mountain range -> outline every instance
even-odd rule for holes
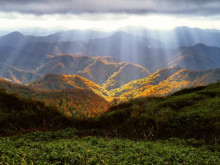
[[[57,56],[48,58],[38,69],[29,71],[21,69],[11,66],[8,64],[2,64],[1,77],[9,79],[13,82],[24,84],[31,82],[41,77],[45,74],[62,74],[71,75],[76,74],[88,79],[100,85],[105,86],[106,89],[115,88],[119,87],[133,80],[143,78],[151,74],[149,71],[143,67],[139,65],[127,62],[112,62],[115,60],[112,58],[107,58],[83,56],[69,55],[59,55]],[[107,61],[110,60],[111,62]]]
[[[106,84],[103,86],[99,86],[99,85],[80,76],[72,75],[63,75],[49,74],[40,79],[35,81],[32,83],[28,84],[28,86],[39,89],[50,89],[54,90],[58,89],[75,88],[81,88],[90,90],[110,101],[115,98],[119,98],[121,100],[127,100],[131,98],[135,98],[145,96],[165,96],[182,89],[187,88],[198,86],[204,86],[216,82],[220,80],[220,68],[201,71],[197,71],[193,70],[185,69],[178,66],[173,66],[175,67],[170,67],[165,69],[161,69],[154,73],[141,79],[137,79],[129,82],[117,88],[106,88]]]
[[[183,27],[180,27],[168,32],[162,31],[154,31],[142,28],[131,29],[120,29],[114,32],[82,31],[74,30],[55,33],[47,36],[38,36],[24,35],[18,32],[13,32],[4,36],[0,37],[0,63],[4,63],[23,70],[35,71],[41,67],[50,58],[65,54],[69,54],[93,56],[111,56],[118,60],[117,62],[121,62],[123,61],[138,64],[144,67],[152,73],[158,70],[178,64],[178,65],[187,69],[202,70],[220,67],[219,62],[219,56],[220,50],[218,47],[218,40],[220,32],[217,30],[206,30]],[[177,40],[170,41],[173,37]],[[165,45],[167,44],[172,45],[168,47]]]
[[[184,88],[207,85],[220,80],[220,49],[217,44],[212,44],[211,40],[213,39],[213,43],[217,43],[220,32],[216,30],[205,30],[182,27],[169,32],[158,31],[158,33],[142,28],[136,29],[136,33],[130,28],[123,29],[113,32],[83,31],[72,30],[72,31],[59,32],[45,36],[24,35],[19,32],[14,32],[0,37],[0,74],[1,80],[0,87],[8,92],[15,93],[22,96],[45,101],[47,105],[52,105],[57,106],[60,111],[69,116],[74,115],[83,116],[83,114],[90,117],[101,114],[107,110],[113,100],[124,101],[133,98],[148,96],[165,96]],[[174,35],[177,41],[172,46]],[[193,33],[201,36],[194,38]],[[164,38],[169,38],[166,43]]]
[[[175,28],[176,29],[168,30],[158,30],[148,29],[144,27],[127,26],[119,29],[117,30],[122,31],[129,33],[133,35],[142,36],[148,36],[149,38],[153,38],[158,39],[162,42],[164,47],[171,48],[177,48],[183,46],[190,46],[195,45],[201,43],[209,46],[220,47],[219,40],[220,42],[220,31],[216,29],[208,29],[192,28],[184,26]]]
[[[195,71],[182,68],[178,66],[168,68],[159,70],[151,75],[144,78],[131,81],[117,88],[111,89],[106,89],[105,86],[101,86],[89,80],[78,75],[67,75],[47,74],[41,78],[33,82],[26,85],[22,85],[11,83],[10,81],[1,79],[0,84],[0,88],[9,93],[15,93],[22,97],[31,98],[36,100],[43,101],[48,105],[55,106],[63,113],[68,116],[82,117],[84,116],[91,117],[99,115],[106,111],[112,102],[119,101],[126,101],[132,98],[135,98],[149,96],[166,96],[182,89],[205,85],[216,82],[220,80],[220,69],[214,69],[202,71]]]
[[[205,30],[183,27],[168,31],[155,31],[139,27],[139,28],[128,27],[114,32],[85,31],[75,30],[55,33],[46,36],[26,35],[16,32],[0,37],[0,164],[35,164],[81,164],[125,164],[132,161],[136,164],[162,164],[160,162],[182,164],[219,164],[220,117],[220,30]],[[94,157],[95,152],[102,154],[98,158]]]

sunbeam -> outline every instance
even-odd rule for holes
[[[0,155],[0,164],[138,164],[220,164],[219,144],[220,138],[220,0],[66,0],[0,0]]]

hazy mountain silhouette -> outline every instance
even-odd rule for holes
[[[165,68],[178,65],[186,69],[202,70],[220,67],[220,48],[209,46],[203,44],[212,45],[211,41],[218,43],[219,30],[204,30],[193,28],[181,27],[177,28],[172,31],[155,31],[139,27],[134,33],[131,28],[123,30],[112,33],[93,31],[80,31],[76,30],[60,32],[45,36],[38,36],[24,35],[18,32],[14,32],[0,37],[0,63],[5,64],[6,69],[2,68],[2,74],[4,78],[10,78],[13,82],[17,81],[10,75],[14,75],[18,81],[22,83],[31,82],[36,76],[27,75],[25,79],[21,74],[14,74],[16,69],[25,73],[32,73],[38,75],[42,75],[47,73],[64,74],[70,75],[77,74],[105,87],[107,89],[112,89],[133,80],[143,78],[159,69]],[[68,54],[89,55],[80,57],[72,57],[63,54]],[[172,44],[173,37],[177,39],[174,45],[167,49],[167,44]],[[14,67],[14,71],[9,73],[6,66]],[[87,56],[100,56],[98,60]],[[168,40],[165,44],[163,40],[165,38]],[[126,61],[124,64],[120,62]],[[129,73],[133,70],[135,72]],[[131,62],[129,65],[127,62]],[[177,46],[181,47],[175,48]]]
[[[114,88],[133,80],[143,78],[149,75],[151,73],[146,69],[138,65],[126,62],[117,63],[108,61],[109,57],[107,60],[103,58],[99,57],[80,56],[68,55],[62,55],[60,56],[54,57],[49,59],[41,66],[37,72],[39,74],[53,73],[54,74],[65,74],[70,75],[75,74],[79,75],[107,88],[110,86],[114,87]],[[114,83],[118,81],[118,80],[120,76],[120,83]]]

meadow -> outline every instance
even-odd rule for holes
[[[201,164],[215,165],[220,164],[220,146],[216,145],[207,145],[202,141],[190,139],[185,140],[181,139],[173,138],[165,140],[149,141],[135,141],[127,139],[112,138],[108,138],[97,136],[78,136],[79,133],[76,129],[68,128],[64,130],[53,132],[38,132],[22,135],[10,137],[0,137],[0,164],[60,164],[127,164],[190,164],[188,165],[196,164],[203,165]]]

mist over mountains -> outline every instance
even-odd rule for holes
[[[179,65],[188,69],[195,69],[197,70],[215,68],[219,67],[218,58],[219,50],[218,48],[220,31],[214,30],[203,30],[201,29],[182,27],[177,28],[172,31],[155,31],[141,28],[127,27],[114,32],[101,32],[89,30],[85,31],[74,30],[55,33],[47,36],[38,36],[24,35],[18,32],[13,32],[7,35],[0,37],[0,56],[1,54],[0,62],[22,69],[37,70],[49,57],[53,57],[64,54],[72,54],[94,56],[110,56],[120,60],[135,63],[141,65],[151,72],[155,72],[156,70],[171,66],[175,64]],[[194,63],[187,66],[188,61],[195,61]],[[207,53],[209,57],[206,56]]]
[[[219,72],[220,64],[220,31],[216,30],[204,30],[196,28],[179,27],[171,31],[161,31],[151,30],[140,27],[125,27],[112,32],[106,32],[90,30],[81,31],[77,30],[63,31],[44,36],[25,35],[19,32],[13,32],[0,37],[0,77],[15,83],[22,84],[29,84],[30,86],[38,89],[57,90],[69,88],[76,88],[87,89],[94,92],[104,98],[109,99],[120,97],[126,98],[151,95],[166,95],[182,88],[195,86],[204,85],[220,80]]]

